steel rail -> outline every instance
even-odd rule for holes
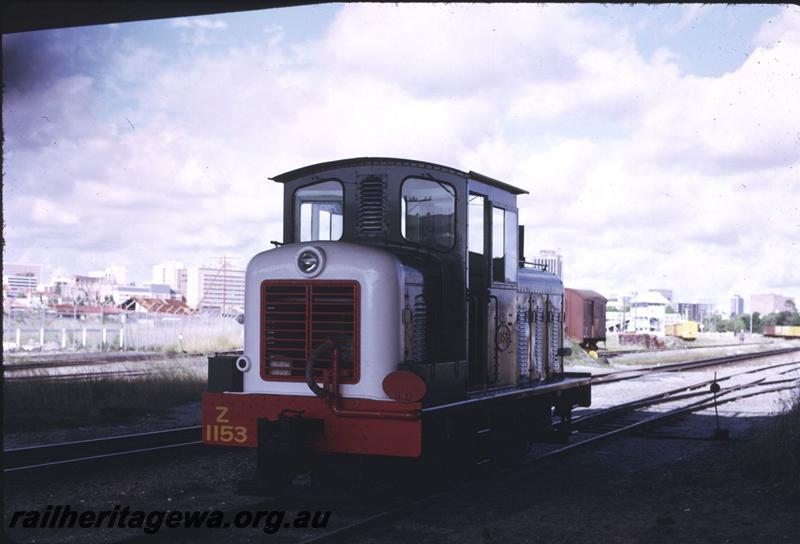
[[[4,473],[34,469],[71,463],[77,463],[127,455],[192,446],[202,443],[200,439],[201,426],[193,426],[184,428],[77,441],[4,450]],[[656,367],[617,378],[613,381],[632,379],[654,372],[666,372],[686,369],[689,364],[691,369],[714,365],[733,360],[738,361],[795,351],[797,347],[788,349],[707,360]],[[711,380],[701,382],[627,403],[615,408],[617,410],[631,410],[637,407],[667,401],[668,396],[709,385]],[[798,363],[780,363],[778,364],[749,370],[729,376],[722,377],[717,380],[722,381],[741,374],[752,373]],[[601,417],[601,413],[595,412],[578,418],[573,422],[577,424]],[[602,412],[606,415],[611,415],[612,408]],[[610,380],[601,378],[600,383],[610,383]]]
[[[711,349],[727,347],[734,347],[758,345],[763,345],[758,342],[748,342],[746,343],[735,343],[712,345],[702,345],[704,346],[691,345],[667,349],[655,349],[657,350],[647,349],[619,350],[597,350],[598,357],[611,358],[624,355],[646,353],[655,351],[664,352],[699,349]]]
[[[800,366],[800,361],[781,363],[735,373],[713,379],[708,379],[679,387],[625,403],[574,417],[571,424],[578,425],[587,421],[598,420],[616,414],[658,404],[671,402],[676,400],[711,394],[707,391],[689,393],[679,396],[682,392],[693,391],[708,386],[715,382],[723,382],[732,378],[788,366],[798,367],[775,373],[775,375],[783,375],[798,370]],[[767,378],[761,378],[750,383],[755,384],[763,382]],[[721,391],[734,390],[739,386],[734,386]],[[795,381],[790,379],[785,381]],[[724,393],[720,392],[718,396]]]
[[[81,358],[73,354],[66,354],[63,359],[51,359],[38,361],[34,358],[22,360],[16,362],[4,361],[2,367],[5,372],[38,369],[58,368],[62,367],[106,365],[110,364],[132,362],[144,362],[156,360],[171,360],[191,357],[181,354],[170,356],[165,353],[146,353],[138,352],[134,353],[116,352],[85,353]]]
[[[92,439],[9,449],[3,451],[3,473],[8,474],[69,464],[80,463],[130,455],[195,446],[201,444],[201,425],[179,428]]]
[[[710,384],[714,380],[705,380],[615,407],[621,414],[624,406],[629,411],[635,410],[634,403],[640,408],[664,402],[672,402],[698,396],[706,397],[692,403],[624,426],[539,455],[530,456],[516,466],[495,473],[499,475],[511,472],[531,469],[534,463],[557,458],[599,442],[667,419],[713,406],[708,397],[712,394],[705,391],[700,392],[694,391]],[[302,541],[315,543],[342,542],[364,532],[387,523],[431,501],[444,497],[472,484],[474,480],[469,480],[452,488],[432,493],[425,496],[385,510],[366,513],[359,519],[322,534]],[[730,397],[733,392],[749,388],[777,385],[778,382],[767,381],[771,375],[727,388],[717,394],[717,404],[723,404],[751,396],[795,388],[786,385]],[[193,441],[181,444],[163,445],[117,452],[113,452],[61,461],[69,463],[82,461],[191,445],[199,443]],[[781,363],[739,372],[718,378],[717,382],[728,380],[736,376],[756,373],[790,366],[794,368],[773,373],[777,376],[795,372],[800,360],[790,363]],[[153,536],[168,540],[174,532],[166,531],[158,535],[140,535],[123,541],[154,540]],[[274,502],[261,501],[256,504],[236,508],[260,509],[266,506],[276,506]],[[121,439],[174,431],[169,430],[114,438]],[[101,443],[106,438],[63,444]],[[199,438],[200,427],[186,427],[185,432],[197,432]],[[590,414],[573,422],[579,424],[587,421]],[[37,447],[12,450],[18,452],[36,450]],[[20,466],[19,471],[44,465],[40,464],[28,467]],[[672,398],[668,398],[668,393],[672,393]],[[791,382],[798,382],[793,378]]]
[[[592,385],[600,385],[637,378],[645,375],[666,372],[674,372],[735,363],[755,359],[779,355],[800,351],[800,346],[775,350],[742,354],[692,361],[625,370],[621,370],[602,374],[592,378]]]
[[[717,398],[716,402],[707,398],[701,400],[682,407],[649,417],[586,439],[553,451],[545,453],[523,462],[524,465],[552,457],[565,455],[590,444],[594,444],[612,437],[633,431],[663,421],[687,414],[703,410],[717,405],[724,404],[749,397],[787,390],[796,389],[796,385],[771,388],[721,399]],[[747,385],[751,387],[761,385],[761,383]]]
[[[22,376],[5,376],[5,379],[10,382],[46,382],[51,381],[56,382],[87,381],[110,378],[119,378],[149,376],[157,376],[173,369],[170,368],[151,367],[147,369],[132,369],[112,371],[106,371],[90,372],[71,374],[38,375]]]
[[[704,395],[703,399],[626,425],[557,449],[541,454],[528,457],[516,466],[497,471],[496,475],[510,474],[530,470],[534,463],[556,459],[605,440],[686,414],[691,413],[722,404],[754,396],[797,388],[796,385],[775,387],[723,398],[720,396],[744,389],[762,386],[773,382],[765,382],[766,376],[750,382],[736,385],[719,392],[716,401],[709,400],[710,392],[691,393],[691,396]],[[471,480],[444,491],[440,491],[392,509],[372,514],[364,518],[311,539],[303,540],[304,544],[319,544],[337,542],[345,542],[357,535],[398,518],[404,514],[431,501],[459,491],[473,483]],[[650,405],[665,402],[662,395],[652,395]],[[701,387],[710,381],[694,384],[695,387]],[[754,372],[749,370],[735,375],[741,375]],[[685,387],[672,391],[686,391]],[[637,403],[642,403],[647,399],[638,399]],[[781,365],[759,369],[767,370]],[[675,401],[687,397],[669,399]],[[797,384],[799,380],[791,379]],[[786,371],[777,374],[785,374]]]

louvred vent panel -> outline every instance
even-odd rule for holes
[[[267,281],[261,285],[261,374],[263,379],[281,381],[305,381],[305,364],[314,350],[327,339],[332,339],[339,350],[339,382],[346,384],[356,383],[359,378],[359,285],[352,281],[304,280]],[[314,374],[318,381],[322,381],[323,370],[332,368],[332,354],[329,350],[315,362]]]
[[[358,200],[359,206],[358,229],[361,234],[378,233],[386,233],[386,205],[385,196],[386,182],[380,177],[374,176],[370,176],[360,181],[358,188]]]

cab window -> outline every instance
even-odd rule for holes
[[[485,254],[484,243],[484,220],[485,198],[480,195],[470,193],[468,201],[468,251],[474,253],[482,255]]]
[[[337,240],[341,238],[343,226],[343,188],[341,183],[337,181],[326,181],[297,189],[294,196],[295,239],[301,242],[321,240]]]
[[[517,216],[516,212],[497,207],[492,207],[492,256],[493,282],[513,283],[517,281],[518,261],[518,252],[517,241],[518,235]]]
[[[432,247],[441,250],[449,250],[453,247],[455,240],[455,191],[453,187],[444,183],[425,179],[410,177],[404,181],[401,190],[401,231],[404,238],[410,241]]]

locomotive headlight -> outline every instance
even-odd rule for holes
[[[241,355],[243,356],[238,357],[235,363],[237,369],[241,372],[246,372],[250,367],[250,361],[247,356]]]
[[[325,255],[322,249],[314,246],[309,246],[301,249],[297,254],[296,261],[298,269],[302,275],[311,278],[320,274],[324,268],[325,264]]]

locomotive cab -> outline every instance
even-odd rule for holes
[[[589,377],[563,371],[563,286],[555,274],[526,268],[521,254],[523,230],[518,227],[516,198],[526,191],[482,175],[424,162],[381,158],[360,158],[316,164],[273,177],[284,188],[284,243],[254,256],[247,268],[244,353],[239,357],[216,357],[209,362],[209,392],[204,395],[204,442],[272,450],[284,448],[287,436],[316,452],[418,457],[423,451],[445,447],[447,442],[470,439],[473,427],[498,428],[528,438],[533,427],[548,425],[553,408],[566,420],[573,406],[590,404]]]

